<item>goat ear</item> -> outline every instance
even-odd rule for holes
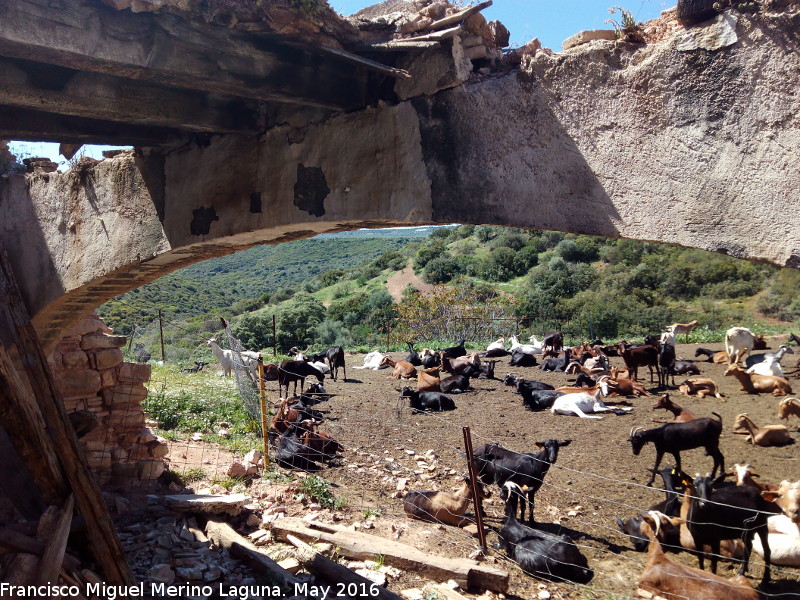
[[[765,490],[761,492],[762,498],[769,502],[774,502],[782,496],[780,492],[776,490]]]
[[[558,445],[562,447],[570,445],[572,440],[570,439],[566,439],[568,440],[561,441]]]

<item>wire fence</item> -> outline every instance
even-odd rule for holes
[[[406,519],[401,496],[414,485],[443,491],[458,486],[466,470],[461,433],[465,425],[471,427],[475,446],[496,442],[525,448],[536,430],[536,438],[578,436],[584,425],[564,424],[560,432],[551,431],[552,425],[526,413],[513,412],[498,401],[484,407],[473,405],[467,394],[457,397],[459,407],[469,408],[469,412],[421,414],[411,412],[397,389],[405,383],[388,380],[386,371],[353,371],[357,357],[347,357],[347,382],[328,383],[329,400],[315,407],[325,414],[324,429],[346,447],[342,457],[317,472],[340,489],[350,515],[381,534],[402,540],[416,536],[435,537],[444,554],[466,556],[477,550],[478,542],[462,529],[422,524],[421,532]],[[216,318],[199,323],[155,321],[146,327],[135,327],[125,354],[132,361],[150,360],[153,371],[144,405],[155,431],[167,441],[169,471],[185,482],[202,481],[203,485],[227,487],[239,484],[230,477],[232,463],[243,463],[248,451],[261,448],[260,391],[242,354],[245,350],[227,326]],[[619,584],[620,572],[632,579],[644,570],[646,555],[621,551],[631,544],[615,525],[613,517],[627,518],[639,514],[656,502],[645,499],[656,490],[619,475],[625,468],[609,468],[599,455],[568,458],[563,456],[553,465],[536,497],[537,524],[549,530],[568,534],[583,553],[588,554],[596,576],[590,585],[572,584],[587,594],[629,598]],[[499,318],[483,331],[488,339],[530,331],[573,330],[584,339],[591,339],[589,325]],[[800,570],[772,565],[772,574],[781,584],[762,593],[765,598],[799,597]],[[259,484],[262,497],[277,499],[289,489],[298,494],[298,480],[290,482],[275,470],[263,470]],[[229,378],[207,342],[213,337],[233,353],[234,365]],[[496,532],[503,523],[504,505],[495,498],[487,507],[487,526]],[[265,382],[268,408],[274,413],[280,397],[277,381]],[[516,573],[515,562],[489,544],[488,553],[503,566]],[[797,452],[792,452],[786,464],[786,479],[797,477]],[[510,414],[491,426],[483,420],[487,412]],[[752,577],[764,568],[763,560],[753,556],[749,573]],[[481,402],[499,393],[481,384]],[[391,345],[391,332],[387,331],[386,345]],[[106,452],[99,443],[95,450]],[[591,455],[591,445],[583,451]]]

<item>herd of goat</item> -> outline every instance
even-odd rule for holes
[[[699,417],[662,394],[652,406],[672,413],[673,419],[651,429],[633,428],[628,439],[636,456],[650,443],[657,454],[647,487],[660,475],[666,498],[641,514],[616,522],[638,551],[648,551],[648,559],[638,587],[665,598],[759,598],[746,575],[752,549],[765,559],[762,585],[770,580],[770,564],[800,566],[800,481],[760,484],[751,466],[738,464],[726,472],[719,441],[722,430],[721,416]],[[639,369],[649,369],[650,382],[665,390],[671,382],[683,396],[722,397],[714,380],[701,376],[697,363],[676,356],[677,335],[687,335],[698,322],[672,324],[660,337],[647,336],[642,344],[605,345],[599,340],[567,348],[559,331],[521,345],[517,337],[496,340],[482,352],[467,353],[464,339],[449,348],[416,351],[412,343],[403,361],[372,351],[356,369],[391,369],[390,379],[416,381],[416,388],[402,386],[400,394],[416,412],[451,411],[457,407],[450,395],[469,392],[471,379],[496,379],[494,369],[501,357],[509,357],[512,367],[534,367],[576,375],[575,385],[560,387],[510,374],[505,379],[529,410],[600,420],[602,413],[624,414],[633,409],[602,401],[611,396],[651,396],[639,378]],[[559,452],[572,441],[549,439],[537,444],[542,449],[536,453],[514,452],[495,442],[475,448],[472,465],[478,481],[466,481],[456,493],[418,489],[405,495],[404,510],[409,517],[456,526],[473,522],[465,516],[475,491],[485,498],[485,488],[496,486],[506,507],[498,545],[529,574],[552,580],[586,583],[594,576],[586,558],[571,539],[534,520],[534,499]],[[322,385],[327,374],[336,382],[340,367],[346,382],[345,350],[338,345],[319,355],[291,350],[294,359],[264,366],[264,379],[278,382],[282,399],[269,427],[276,449],[275,461],[283,467],[311,471],[336,458],[343,446],[319,428],[324,416],[312,407],[329,397]],[[743,392],[788,396],[793,390],[779,363],[793,349],[784,344],[774,353],[752,354],[765,341],[744,328],[734,327],[727,332],[723,353],[698,348],[695,358],[707,355],[709,362],[727,363],[725,375],[737,378]],[[734,424],[754,446],[782,445],[794,442],[786,425],[757,426],[747,414],[740,414]],[[710,475],[691,478],[681,471],[681,452],[702,447],[714,461]],[[742,560],[738,575],[730,580],[715,576],[718,557]],[[700,569],[691,568],[670,559],[664,551],[686,550],[697,555]],[[784,396],[779,405],[779,418],[800,417],[800,400]],[[224,369],[236,359],[211,339],[208,344]],[[674,466],[658,469],[665,453],[674,457]],[[609,356],[621,357],[625,369],[610,366]],[[249,356],[242,352],[240,360],[250,370]],[[711,564],[711,573],[702,570],[707,557]],[[692,375],[676,386],[674,377]],[[318,382],[303,390],[309,376]],[[294,395],[289,397],[289,383],[295,383]]]

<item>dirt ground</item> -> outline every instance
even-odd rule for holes
[[[632,426],[654,427],[653,417],[666,419],[670,413],[650,410],[653,397],[619,399],[635,409],[625,416],[605,415],[601,421],[527,411],[518,395],[500,381],[474,380],[474,392],[454,396],[457,408],[449,413],[415,414],[399,398],[400,382],[388,378],[390,371],[355,370],[351,367],[362,364],[362,355],[348,356],[347,381],[325,381],[327,390],[335,396],[316,407],[327,412],[326,429],[347,447],[342,464],[322,471],[321,475],[335,485],[335,496],[346,499],[345,518],[361,520],[379,511],[380,517],[371,519],[374,533],[399,539],[443,556],[467,556],[477,548],[477,541],[461,529],[409,521],[404,516],[400,489],[454,489],[466,469],[462,427],[470,426],[474,447],[494,440],[515,451],[537,451],[533,443],[551,438],[573,440],[570,446],[564,447],[536,497],[536,518],[538,522],[559,524],[561,532],[570,535],[587,556],[596,578],[587,587],[543,582],[524,575],[491,545],[498,539],[493,531],[488,537],[490,559],[512,572],[512,584],[508,597],[533,598],[547,589],[552,597],[601,597],[611,594],[632,595],[647,555],[633,551],[629,541],[616,528],[615,517],[629,518],[663,499],[663,492],[644,486],[656,458],[652,445],[645,446],[639,457],[633,456],[628,439]],[[753,465],[765,483],[800,479],[800,443],[778,448],[753,447],[731,430],[735,416],[745,411],[760,425],[779,423],[776,410],[780,399],[769,395],[747,395],[734,378],[722,376],[726,367],[698,361],[702,374],[714,378],[726,399],[683,397],[675,388],[669,389],[672,399],[700,416],[720,413],[724,426],[721,444],[726,466],[747,462]],[[800,568],[773,566],[773,583],[764,592],[800,599]],[[510,368],[507,357],[500,360],[495,373],[501,379],[510,372],[556,385],[565,385],[575,378],[564,374],[543,372],[538,367]],[[682,453],[683,469],[690,474],[710,472],[713,462],[701,449]],[[489,527],[500,527],[503,504],[495,497],[487,505]],[[761,578],[763,561],[755,554],[748,574],[756,585]],[[693,360],[696,345],[678,345],[678,356]],[[793,371],[798,355],[787,355],[783,361],[787,371]],[[795,440],[800,441],[797,418],[788,424]],[[672,557],[697,567],[694,558],[685,553]],[[721,563],[720,574],[733,576],[733,565]],[[639,376],[652,392],[658,393],[645,372]],[[800,380],[789,377],[797,395],[800,391]],[[621,358],[612,358],[612,364],[622,366]],[[719,351],[721,344],[702,345]],[[669,455],[661,466],[672,464]]]

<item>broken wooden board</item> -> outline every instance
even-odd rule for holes
[[[309,571],[316,573],[332,583],[340,583],[345,584],[345,589],[349,589],[349,585],[354,585],[363,597],[373,597],[382,600],[403,600],[400,596],[356,573],[344,566],[324,556],[309,545],[300,540],[295,535],[287,534],[287,540],[299,549],[299,559]]]
[[[493,4],[492,0],[486,0],[486,1],[446,17],[434,22],[425,29],[430,30],[437,30],[442,29],[463,21],[474,14],[479,12]]]
[[[252,500],[243,494],[217,495],[178,494],[165,496],[165,500],[171,509],[180,512],[199,514],[212,514],[237,516],[244,510],[244,506]]]
[[[509,574],[495,567],[464,558],[449,558],[428,554],[408,545],[376,536],[349,530],[341,526],[316,523],[308,523],[298,518],[285,518],[274,521],[271,526],[274,538],[287,542],[289,535],[293,535],[305,541],[316,540],[332,543],[341,555],[358,560],[372,559],[376,554],[383,555],[386,564],[405,570],[414,572],[439,581],[455,580],[466,581],[468,586],[506,593],[509,583]]]
[[[298,589],[294,586],[301,584],[302,580],[286,570],[242,536],[226,523],[213,520],[209,520],[206,526],[206,533],[209,539],[217,546],[228,549],[231,553],[258,565],[268,571],[285,588],[291,591]]]

